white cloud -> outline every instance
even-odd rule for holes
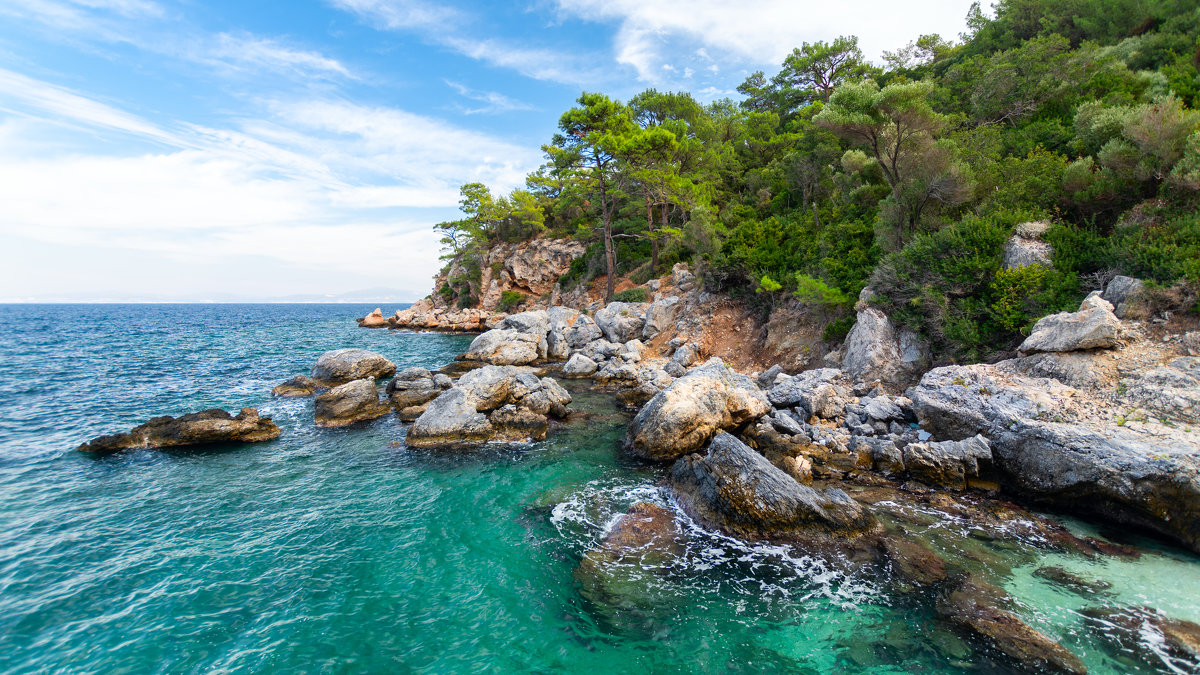
[[[339,76],[357,80],[342,63],[315,52],[286,46],[277,41],[245,34],[237,35],[221,33],[214,38],[211,44],[206,46],[196,54],[196,60],[243,70],[247,68],[308,76]]]
[[[661,76],[657,65],[673,55],[690,50],[700,58],[711,60],[713,51],[722,53],[721,60],[732,59],[758,66],[778,65],[791,50],[806,41],[830,40],[840,35],[857,35],[867,58],[878,59],[884,49],[894,49],[923,33],[938,32],[947,37],[955,37],[965,26],[965,16],[971,0],[933,0],[918,5],[884,0],[862,0],[850,6],[844,3],[786,0],[747,0],[735,4],[721,0],[556,0],[562,12],[591,21],[615,21],[618,25],[614,46],[618,62],[632,66],[643,80],[654,82]]]
[[[535,109],[530,105],[513,99],[497,92],[475,90],[450,80],[444,80],[446,84],[465,98],[485,104],[482,108],[463,108],[462,113],[467,114],[482,114]]]
[[[328,0],[332,6],[356,14],[380,28],[392,30],[401,29],[446,29],[462,19],[461,14],[454,9],[424,2],[420,0]]]

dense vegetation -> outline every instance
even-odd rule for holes
[[[797,47],[773,76],[755,72],[737,89],[745,98],[702,105],[687,94],[648,90],[625,102],[587,92],[561,117],[559,132],[545,148],[549,161],[528,179],[526,188],[498,198],[478,183],[462,187],[464,220],[439,224],[459,274],[438,292],[466,307],[476,301],[479,251],[493,242],[519,240],[545,233],[578,238],[593,245],[560,282],[568,287],[607,274],[607,297],[612,297],[616,275],[629,275],[637,283],[667,272],[675,261],[694,262],[707,287],[770,305],[786,297],[825,308],[834,321],[827,335],[844,335],[853,301],[867,284],[892,319],[920,330],[949,358],[986,358],[1012,346],[1038,316],[1076,306],[1083,294],[1117,273],[1145,278],[1172,292],[1193,310],[1200,277],[1200,113],[1200,0],[1000,0],[989,19],[974,5],[968,17],[969,32],[956,41],[928,34],[887,55],[883,68],[866,62],[853,36]],[[1044,237],[1054,245],[1053,267],[1003,271],[1003,246],[1015,226],[1033,219],[1054,223]]]

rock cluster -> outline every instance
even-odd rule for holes
[[[178,417],[164,416],[154,418],[128,432],[98,437],[78,447],[79,451],[97,454],[106,454],[128,449],[177,447],[233,443],[249,443],[273,440],[279,437],[280,430],[270,417],[261,417],[256,409],[244,408],[235,416],[224,410],[214,409],[189,414]]]
[[[447,446],[492,441],[512,442],[545,439],[550,417],[565,417],[571,395],[550,377],[540,378],[528,370],[509,366],[485,366],[466,373],[451,387],[436,396],[410,427],[406,442],[411,447]]]
[[[373,378],[367,377],[336,386],[317,396],[314,400],[314,420],[317,426],[326,427],[340,427],[385,416],[390,412],[390,407],[381,401]]]

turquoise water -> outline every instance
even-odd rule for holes
[[[469,337],[359,330],[351,320],[374,307],[341,305],[0,306],[0,609],[0,673],[280,672],[537,673],[1006,672],[933,621],[922,603],[891,596],[877,571],[852,572],[781,546],[738,542],[688,524],[687,553],[660,569],[631,571],[622,609],[582,596],[573,576],[577,563],[621,513],[640,500],[672,505],[657,485],[662,471],[627,460],[616,448],[628,418],[605,395],[576,387],[576,408],[590,412],[588,419],[553,431],[546,442],[447,454],[407,449],[403,426],[391,418],[339,431],[314,428],[309,399],[271,400],[270,387],[307,369],[323,350],[353,346],[381,351],[401,367],[442,365],[465,348]],[[1176,617],[1200,621],[1200,560],[1157,544],[1138,561],[1083,559],[1001,541],[988,544],[1021,614],[1081,655],[1095,674],[1155,670],[1109,653],[1080,620],[1077,609],[1114,603],[1155,606]],[[133,426],[154,415],[254,405],[280,423],[284,434],[278,442],[195,451],[137,451],[96,460],[72,451],[84,439]],[[1114,585],[1105,598],[1079,597],[1031,574],[1041,564],[1054,564]],[[935,513],[922,536],[936,540],[959,525]]]

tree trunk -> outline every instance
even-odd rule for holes
[[[658,262],[658,245],[657,238],[654,226],[653,209],[649,194],[645,194],[645,201],[647,216],[647,230],[651,245],[652,260],[651,261],[651,269],[652,277],[657,268]]]
[[[611,302],[615,291],[615,253],[613,243],[612,220],[612,214],[608,204],[608,200],[602,187],[601,200],[607,278],[605,300],[606,304]],[[615,203],[612,208],[615,209]]]

